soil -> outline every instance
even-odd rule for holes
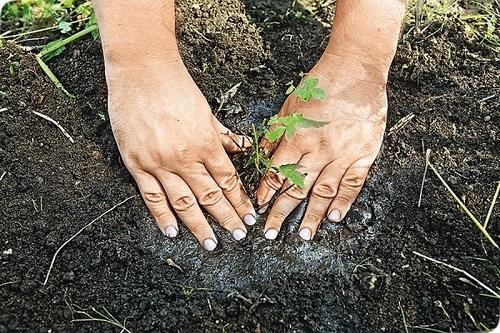
[[[433,149],[432,160],[445,179],[479,219],[484,220],[500,174],[500,58],[485,47],[468,41],[459,29],[449,25],[433,36],[404,36],[390,73],[388,129],[383,147],[363,191],[344,224],[324,224],[314,242],[302,242],[295,236],[304,204],[292,216],[276,242],[265,241],[262,236],[263,216],[243,242],[236,242],[214,224],[221,246],[214,254],[203,251],[183,226],[177,240],[166,240],[156,228],[117,152],[106,112],[106,88],[100,43],[88,37],[71,45],[49,65],[76,99],[68,98],[53,86],[37,65],[34,56],[9,43],[0,49],[0,110],[0,151],[0,194],[0,332],[118,332],[122,330],[102,322],[71,322],[86,317],[77,311],[108,310],[132,332],[402,332],[406,322],[412,332],[424,331],[413,327],[425,325],[444,332],[470,332],[495,327],[499,320],[499,303],[469,279],[449,268],[418,258],[413,250],[466,270],[485,284],[499,291],[499,252],[488,243],[431,172],[427,175],[421,207],[417,207],[425,161],[425,149]],[[238,0],[183,0],[178,3],[178,33],[184,61],[215,111],[219,108],[220,95],[241,81],[238,93],[216,114],[231,129],[249,134],[252,126],[280,109],[287,83],[310,69],[328,42],[330,7],[313,16],[292,1]],[[135,197],[104,216],[76,237],[59,253],[47,285],[42,285],[54,253],[64,241],[102,213],[131,195]],[[257,181],[242,155],[233,159],[251,193]],[[38,111],[58,121],[75,139],[74,145],[52,124],[31,112]],[[500,209],[496,208],[491,219],[489,231],[498,242]],[[403,117],[414,114],[414,118],[398,132],[389,132]]]

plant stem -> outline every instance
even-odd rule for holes
[[[498,181],[496,190],[492,200],[483,226],[485,230],[487,228],[489,220],[490,220],[492,213],[500,191],[500,181]]]
[[[98,26],[96,25],[92,25],[88,27],[64,39],[50,47],[42,50],[38,55],[39,57],[43,57],[51,53],[68,44],[73,42],[78,39],[96,30],[97,30]]]

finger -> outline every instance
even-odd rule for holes
[[[217,245],[217,240],[213,231],[203,214],[198,204],[194,195],[186,183],[178,176],[172,173],[166,173],[159,177],[168,199],[172,207],[183,222],[204,248],[208,251],[213,251]]]
[[[371,163],[364,160],[359,160],[349,167],[343,176],[336,195],[328,210],[328,219],[333,222],[340,222],[346,215],[361,190],[368,173]]]
[[[283,222],[288,216],[307,196],[311,188],[319,175],[321,168],[321,162],[318,163],[318,159],[317,155],[311,154],[307,154],[298,162],[301,166],[300,172],[306,173],[304,180],[304,187],[302,188],[295,186],[290,187],[289,182],[285,183],[284,187],[289,189],[279,196],[274,203],[266,222],[264,231],[266,239],[275,239],[277,236]]]
[[[217,184],[202,164],[195,164],[187,172],[180,175],[189,185],[201,206],[218,221],[221,226],[230,231],[233,236],[236,240],[240,240],[246,237],[247,230],[242,221],[225,196],[222,190]]]
[[[317,230],[326,214],[329,207],[332,201],[336,196],[340,182],[348,165],[347,163],[340,161],[333,161],[324,168],[313,186],[305,214],[299,229],[299,236],[305,240],[312,240],[317,231]]]
[[[231,161],[224,152],[221,152],[218,158],[213,158],[210,160],[205,161],[205,167],[219,187],[221,188],[224,195],[242,220],[248,225],[253,225],[257,222],[255,218],[256,214],[251,201],[246,193],[239,177]]]
[[[295,164],[300,160],[302,153],[293,145],[287,141],[283,141],[277,149],[272,157],[271,162],[272,168],[262,177],[256,193],[257,203],[259,207],[259,213],[264,213],[267,209],[267,205],[271,200],[277,191],[281,189],[285,181],[284,177],[274,169],[282,165],[289,164]]]
[[[178,230],[177,221],[170,207],[165,193],[161,185],[155,177],[146,172],[141,171],[132,173],[138,186],[145,203],[163,234],[170,238],[176,237],[178,234]]]
[[[234,133],[219,122],[217,118],[213,115],[213,123],[215,127],[224,148],[226,152],[231,153],[238,153],[246,151],[252,147],[252,139],[248,137],[243,135],[239,135]]]

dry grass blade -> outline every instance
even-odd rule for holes
[[[498,181],[496,190],[495,192],[489,208],[483,227],[486,229],[488,225],[490,218],[491,218],[494,207],[500,192],[500,181]]]
[[[46,285],[50,276],[51,271],[55,262],[57,256],[62,249],[71,241],[75,238],[87,228],[107,214],[136,196],[135,195],[130,197],[117,204],[100,215],[89,223],[83,227],[76,233],[63,243],[56,251],[53,257],[44,282],[43,284]]]
[[[431,169],[435,174],[462,209],[474,223],[477,227],[490,242],[495,248],[499,249],[499,247],[488,232],[478,220],[453,191],[434,166],[430,161],[430,149],[426,155],[427,159],[426,162]]]
[[[58,122],[46,115],[35,111],[32,111],[34,114],[50,122],[56,126],[70,141],[72,143],[76,142],[75,141],[71,136]]]
[[[427,256],[415,251],[412,251],[414,254],[425,259],[435,263],[440,264],[451,269],[461,273],[468,277],[469,279],[474,281],[475,282],[490,293],[497,298],[500,298],[500,295],[490,288],[466,271],[464,270],[443,262],[433,258]]]

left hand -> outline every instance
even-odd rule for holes
[[[266,239],[275,239],[285,218],[310,194],[308,206],[299,230],[300,238],[311,241],[325,216],[332,222],[340,222],[346,215],[359,193],[381,146],[386,123],[387,106],[386,83],[386,75],[381,75],[376,64],[367,63],[360,59],[325,54],[308,75],[319,79],[318,86],[326,92],[326,99],[322,102],[317,101],[301,102],[293,93],[288,97],[278,115],[283,116],[297,113],[311,119],[329,123],[321,128],[298,128],[294,136],[290,139],[283,137],[276,144],[264,140],[261,144],[267,152],[272,153],[272,166],[277,167],[281,165],[297,163],[302,167],[298,170],[305,174],[305,188],[290,185],[282,176],[271,169],[262,179],[256,194],[259,207],[269,202],[278,191],[288,189],[277,197],[267,219],[264,231]],[[260,212],[266,211],[266,206]]]

